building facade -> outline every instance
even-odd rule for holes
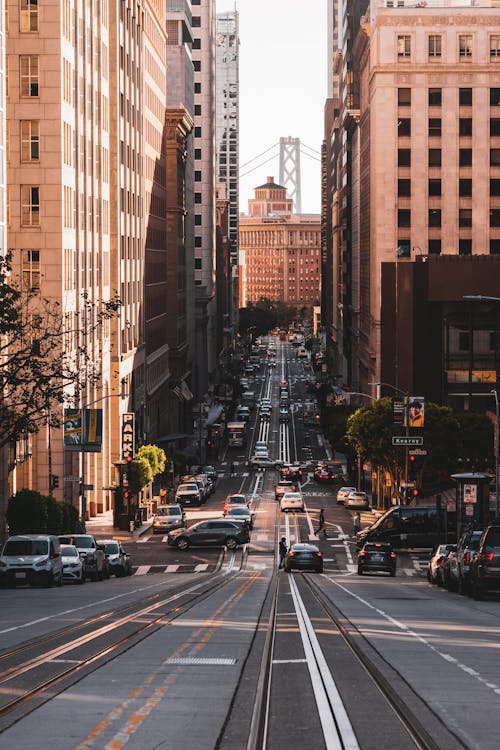
[[[228,202],[228,221],[227,230],[229,254],[227,288],[224,292],[228,299],[223,314],[227,316],[222,328],[237,326],[238,318],[238,271],[239,197],[239,42],[238,11],[217,14],[216,19],[216,176],[218,183],[225,184],[225,198]],[[222,301],[218,294],[218,304]]]
[[[254,303],[264,298],[293,306],[308,307],[319,304],[321,290],[321,221],[318,215],[292,214],[292,200],[287,197],[285,188],[275,183],[271,175],[265,184],[255,188],[255,198],[248,201],[249,216],[240,216],[240,254],[243,259],[242,272],[240,276],[240,304],[243,308],[249,301]]]

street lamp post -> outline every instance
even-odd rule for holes
[[[499,402],[498,391],[495,389],[490,392],[494,395],[495,401],[495,408],[496,416],[494,436],[495,471],[496,504],[496,513],[497,519],[500,515],[500,499],[499,476]]]

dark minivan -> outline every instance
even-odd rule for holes
[[[435,506],[423,507],[409,507],[397,506],[389,510],[371,526],[363,529],[358,533],[356,539],[358,548],[362,547],[365,542],[389,542],[392,548],[432,548],[444,538],[444,513],[438,512]],[[456,537],[455,526],[455,520],[452,514],[448,514],[448,541],[453,542]]]
[[[496,520],[493,524],[487,527],[484,531],[481,537],[478,548],[473,557],[470,568],[470,580],[469,593],[474,599],[479,600],[487,593],[491,590],[500,591],[500,520]]]

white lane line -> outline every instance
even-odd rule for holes
[[[286,664],[301,663],[305,663],[308,661],[305,659],[287,659],[289,660],[281,659],[273,659],[272,662],[274,664]]]
[[[451,655],[441,651],[428,640],[415,631],[411,629],[401,621],[394,618],[382,610],[376,607],[366,600],[351,591],[333,579],[327,578],[333,583],[352,597],[388,621],[397,628],[409,636],[411,636],[424,645],[447,662],[454,665],[467,674],[475,678],[478,682],[491,689],[498,695],[500,694],[500,688],[497,684],[490,682],[488,678],[483,677],[473,668],[466,665]],[[362,627],[358,627],[362,633]]]
[[[138,566],[138,567],[135,572],[135,576],[143,575],[147,574],[150,569],[151,569],[151,565],[141,565],[143,566]]]
[[[304,502],[304,510],[305,508],[306,517],[309,529],[309,538],[313,537],[316,538],[316,534],[315,536],[314,531],[312,520],[309,514],[309,512],[306,504]]]
[[[329,669],[296,584],[290,575],[290,588],[299,626],[302,641],[316,701],[327,750],[360,750],[356,737],[334,680]]]

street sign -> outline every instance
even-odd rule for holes
[[[422,446],[424,441],[422,436],[392,436],[392,444],[395,446]]]
[[[84,484],[82,488],[85,491],[91,491],[94,489],[94,485],[92,484]]]
[[[69,475],[63,477],[63,482],[76,482],[80,481],[80,477],[78,476],[73,476]]]
[[[423,449],[416,448],[416,449],[409,450],[409,455],[420,456],[427,456],[427,450]]]

